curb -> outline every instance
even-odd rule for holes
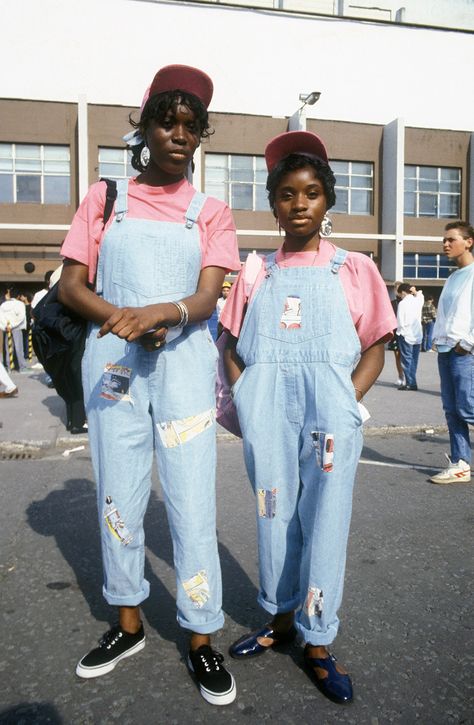
[[[24,452],[38,453],[56,449],[65,450],[69,447],[76,447],[82,445],[88,445],[89,441],[88,436],[76,436],[72,437],[58,437],[55,442],[50,440],[26,440],[0,441],[0,455],[3,453],[26,453]],[[376,437],[419,434],[429,437],[439,434],[448,432],[447,426],[435,426],[427,424],[422,424],[411,426],[394,426],[364,427],[364,437]],[[231,433],[227,432],[222,433],[217,432],[217,440],[241,442],[240,438]]]

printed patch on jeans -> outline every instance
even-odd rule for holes
[[[109,363],[105,366],[102,378],[100,397],[108,400],[121,401],[131,401],[130,390],[130,380],[132,369],[124,366]]]
[[[283,312],[280,321],[280,329],[294,329],[301,328],[301,301],[300,297],[295,295],[296,296],[288,296],[286,299]]]
[[[257,489],[258,511],[258,516],[264,518],[274,518],[276,514],[276,498],[277,488],[270,489],[272,490],[262,489]]]
[[[210,597],[210,593],[206,570],[200,570],[195,576],[182,583],[188,597],[192,601],[196,608],[202,608],[206,603]]]
[[[106,496],[106,507],[104,511],[104,518],[111,533],[116,538],[125,546],[129,544],[133,540],[133,536],[127,528],[110,496]]]
[[[324,472],[333,472],[334,446],[334,435],[330,433],[326,433],[317,431],[312,431],[311,434],[318,464]]]
[[[212,426],[215,420],[215,408],[214,408],[197,415],[178,420],[165,422],[157,423],[157,427],[160,438],[163,444],[166,448],[172,448],[187,442],[203,432]]]
[[[321,616],[323,609],[323,591],[315,587],[309,587],[307,595],[304,606],[304,610],[309,617],[316,616]]]

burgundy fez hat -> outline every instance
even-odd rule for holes
[[[211,101],[213,93],[213,85],[212,81],[208,75],[202,71],[193,67],[184,65],[169,65],[160,69],[155,75],[150,87],[147,100],[152,96],[169,91],[180,90],[193,95],[197,97],[207,109]]]
[[[267,145],[265,151],[265,157],[267,168],[269,172],[283,159],[292,154],[302,154],[314,158],[318,158],[328,165],[328,159],[326,149],[321,139],[315,133],[304,131],[290,131],[281,134],[272,139]]]

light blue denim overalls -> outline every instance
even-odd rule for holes
[[[316,645],[330,644],[336,636],[339,622],[337,613],[342,597],[347,542],[351,516],[353,484],[362,445],[361,420],[350,375],[360,356],[360,342],[353,323],[338,273],[346,258],[347,251],[338,249],[327,267],[302,267],[280,268],[275,262],[275,254],[267,256],[265,278],[248,308],[236,350],[247,367],[234,386],[234,398],[243,435],[245,460],[249,477],[256,493],[260,575],[259,604],[271,614],[296,610],[296,626],[304,641]],[[299,297],[299,327],[284,327],[285,311]]]
[[[165,347],[150,353],[138,343],[129,343],[112,334],[97,339],[98,325],[91,325],[83,361],[83,380],[92,457],[96,479],[104,571],[104,596],[111,605],[138,606],[149,594],[149,584],[144,577],[144,541],[143,520],[149,497],[154,448],[173,542],[177,589],[178,621],[182,627],[201,633],[209,633],[221,627],[224,620],[221,608],[221,576],[216,537],[215,502],[215,381],[217,351],[204,322],[188,325],[175,340],[171,329]],[[180,299],[195,293],[201,268],[200,236],[196,222],[207,197],[196,191],[182,224],[129,218],[127,214],[128,182],[119,182],[114,219],[102,242],[98,267],[96,293],[116,306],[141,306]]]

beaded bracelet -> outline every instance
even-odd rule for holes
[[[172,303],[178,310],[180,314],[180,319],[178,323],[171,327],[177,328],[187,326],[189,317],[189,312],[187,307],[185,303],[181,301],[176,301],[178,302],[173,301]]]

